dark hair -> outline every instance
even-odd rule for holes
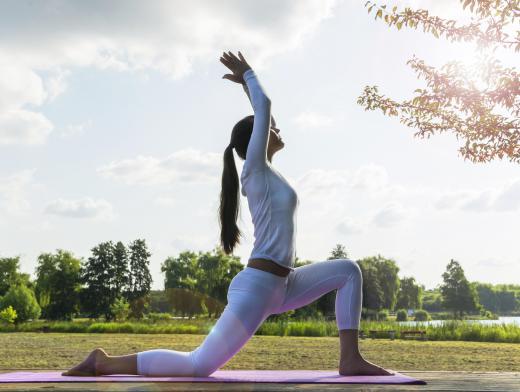
[[[252,133],[254,118],[253,114],[245,117],[236,123],[232,130],[230,145],[225,150],[223,157],[223,169],[221,183],[220,203],[219,214],[221,231],[220,238],[221,244],[225,253],[230,254],[239,241],[239,238],[242,234],[236,223],[239,209],[239,179],[235,163],[233,152],[233,147],[240,158],[244,160],[246,159],[247,150]]]

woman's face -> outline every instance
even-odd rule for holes
[[[280,135],[279,136],[280,131],[278,128],[272,127],[271,127],[270,131],[269,140],[268,145],[269,143],[268,149],[269,149],[274,152],[279,150],[283,148],[285,144],[284,143]]]

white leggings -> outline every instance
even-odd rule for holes
[[[271,273],[250,267],[246,267],[233,278],[228,289],[227,304],[222,314],[201,345],[189,353],[165,349],[155,349],[137,353],[137,371],[138,375],[157,376],[180,376],[207,377],[228,362],[245,344],[253,335],[267,317],[272,314],[278,314],[307,305],[334,289],[338,289],[335,301],[335,312],[338,329],[359,329],[362,299],[362,275],[357,263],[347,259],[336,259],[310,264],[295,268],[284,278]]]

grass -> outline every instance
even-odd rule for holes
[[[46,322],[42,320],[24,323],[17,326],[0,326],[0,332],[40,332],[45,330],[50,332],[93,333],[126,333],[149,334],[207,334],[217,320],[201,319],[192,320],[162,320],[154,322],[147,321],[137,322],[97,322],[86,320],[80,320],[72,322]],[[373,322],[369,321],[362,321],[361,328],[366,331],[374,330],[378,331],[395,330],[397,339],[401,339],[401,331],[408,330],[426,330],[428,339],[440,341],[469,341],[515,343],[520,343],[520,325],[509,324],[486,325],[461,321],[448,321],[441,325],[429,325],[419,324],[414,326],[400,325],[392,321]],[[336,321],[312,321],[264,322],[255,334],[266,336],[297,336],[320,337],[338,337]],[[387,334],[377,334],[377,338],[387,338]]]
[[[123,334],[57,333],[31,333],[18,333],[0,334],[0,344],[2,351],[0,358],[0,369],[66,369],[82,360],[93,348],[104,347],[110,355],[121,355],[156,348],[163,348],[184,351],[190,351],[202,343],[205,335],[187,334]],[[504,343],[418,341],[367,339],[360,342],[362,352],[368,360],[391,369],[403,371],[412,370],[439,371],[443,370],[486,371],[520,371],[520,345]],[[221,369],[317,369],[326,370],[337,369],[339,358],[339,341],[337,337],[294,337],[260,336],[256,335]]]

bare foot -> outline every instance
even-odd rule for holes
[[[104,359],[108,357],[107,353],[101,348],[96,348],[89,354],[85,360],[75,367],[67,371],[62,373],[62,376],[95,376],[100,375],[97,365]]]
[[[360,355],[357,359],[346,362],[340,361],[339,372],[340,375],[348,376],[361,375],[394,375],[392,373],[379,366],[367,361],[363,358]]]

